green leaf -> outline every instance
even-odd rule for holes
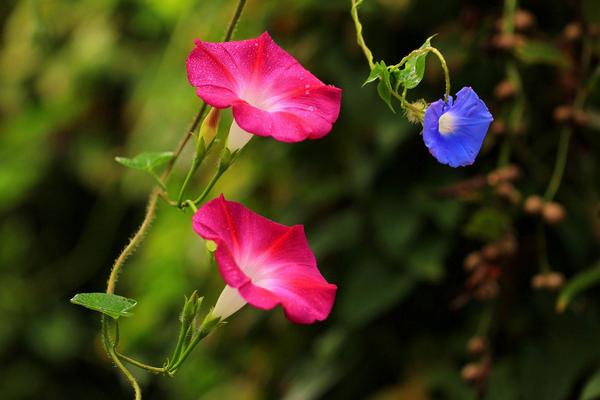
[[[509,217],[495,208],[491,207],[486,207],[480,209],[473,214],[466,225],[464,232],[467,237],[484,241],[484,242],[497,240],[507,232],[510,222]]]
[[[382,61],[380,62],[376,62],[368,77],[362,86],[364,87],[366,85],[375,81],[376,80],[381,78],[384,74],[387,69],[384,62]]]
[[[395,111],[391,102],[392,98],[392,91],[391,78],[390,73],[384,61],[379,62],[375,64],[368,77],[364,83],[363,86],[376,80],[379,79],[379,82],[377,87],[377,91],[380,97],[388,106],[394,113]]]
[[[522,62],[529,64],[545,64],[562,67],[569,67],[569,61],[559,49],[550,43],[538,40],[528,40],[520,46],[516,47],[515,54]]]
[[[600,261],[592,267],[578,274],[569,281],[561,291],[557,301],[556,308],[558,312],[563,312],[575,296],[584,291],[596,285],[600,285]]]
[[[97,311],[116,319],[122,316],[132,316],[130,310],[136,306],[137,302],[136,300],[112,294],[102,293],[78,293],[70,301],[75,304]]]
[[[579,400],[595,400],[600,399],[600,369],[587,381],[580,397]]]
[[[132,158],[116,157],[115,156],[115,160],[122,165],[129,168],[141,170],[151,172],[156,168],[169,162],[174,156],[174,152],[144,152]]]
[[[413,89],[420,83],[424,75],[426,62],[426,58],[429,52],[425,52],[410,56],[401,70],[394,71],[394,77],[396,81],[396,87],[401,85],[407,89]],[[434,34],[427,39],[419,49],[420,50],[431,47],[431,39],[436,36]]]

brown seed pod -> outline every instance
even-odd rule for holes
[[[516,10],[514,17],[514,25],[516,29],[521,30],[525,30],[531,27],[535,22],[535,17],[532,13],[528,11],[523,9],[518,9],[520,10]]]
[[[501,253],[501,249],[498,243],[499,242],[492,242],[487,244],[482,248],[481,252],[483,256],[486,260],[492,260],[490,261],[496,260],[500,257]]]
[[[566,122],[572,118],[573,114],[573,109],[571,106],[565,105],[556,106],[553,112],[553,117],[556,122],[562,123]]]
[[[536,289],[545,289],[553,291],[561,288],[564,284],[565,280],[564,275],[558,272],[553,271],[537,274],[532,278],[532,287]]]
[[[523,206],[524,210],[527,214],[535,215],[541,213],[542,210],[544,206],[544,202],[542,198],[540,196],[536,195],[531,195],[526,198],[526,199]]]
[[[559,289],[564,285],[565,281],[564,275],[558,272],[552,271],[553,272],[546,273],[546,288],[550,289],[551,290],[555,290]]]
[[[531,284],[534,289],[541,289],[546,287],[546,274],[544,273],[542,274],[537,274],[532,277],[532,279]]]
[[[490,130],[492,134],[497,135],[502,135],[506,133],[506,125],[504,121],[500,120],[495,120],[492,124]]]
[[[513,83],[508,80],[504,80],[497,84],[494,90],[494,94],[496,98],[500,100],[504,100],[509,98],[515,95],[517,90]]]
[[[493,36],[491,41],[491,45],[499,49],[506,50],[510,50],[516,47],[520,46],[524,43],[524,39],[522,35],[514,34],[498,34]]]
[[[489,373],[489,363],[483,362],[474,363],[469,363],[464,366],[461,371],[461,376],[464,381],[471,383],[480,382],[486,379]]]
[[[487,350],[487,341],[485,337],[481,336],[475,336],[471,338],[470,338],[467,344],[467,350],[470,354],[475,355],[481,354]]]
[[[582,28],[580,23],[576,22],[571,22],[565,26],[563,33],[564,36],[567,40],[572,41],[576,40],[580,38],[582,34]]]
[[[491,300],[497,297],[500,290],[499,284],[495,281],[487,281],[478,287],[475,293],[475,297],[479,300],[484,301]]]
[[[589,117],[587,113],[584,111],[579,109],[573,111],[573,119],[576,124],[580,126],[586,126],[589,122]]]
[[[556,202],[548,202],[543,205],[542,212],[543,219],[548,223],[553,225],[562,222],[566,217],[566,211],[564,207],[560,204]]]
[[[518,247],[517,239],[516,241],[515,237],[511,234],[509,234],[499,241],[498,242],[499,247],[502,254],[502,255],[507,256],[509,256],[514,255]]]
[[[478,267],[482,260],[481,253],[476,251],[469,253],[465,258],[463,264],[465,271],[472,271],[474,270]]]

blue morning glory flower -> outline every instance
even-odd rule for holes
[[[446,103],[441,99],[430,104],[425,113],[424,120],[423,139],[431,154],[441,163],[456,167],[469,165],[473,163],[481,147],[489,126],[493,120],[493,118],[486,105],[470,87],[463,87],[456,95],[456,101],[450,95]]]

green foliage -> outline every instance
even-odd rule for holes
[[[527,40],[521,45],[516,47],[516,56],[523,62],[529,64],[546,64],[564,68],[569,67],[569,62],[566,56],[555,46],[547,42],[539,40]]]
[[[600,59],[600,46],[590,24],[600,21],[597,0],[583,0],[581,10],[558,0],[545,1],[542,8],[521,1],[518,7],[534,12],[538,25],[514,32],[529,43],[544,42],[553,50],[491,49],[501,8],[477,2],[419,0],[363,2],[360,12],[366,40],[377,57],[396,62],[432,32],[440,32],[434,43],[442,50],[452,71],[453,90],[471,84],[506,129],[503,135],[488,134],[476,164],[458,170],[439,165],[426,151],[418,127],[385,110],[375,90],[359,90],[367,67],[350,28],[349,1],[264,1],[248,4],[235,38],[253,38],[265,30],[320,80],[343,88],[342,113],[332,132],[324,139],[291,145],[255,137],[211,193],[242,202],[263,215],[286,224],[303,224],[323,275],[339,287],[331,318],[309,327],[288,323],[279,307],[268,312],[247,306],[199,345],[173,379],[132,370],[141,379],[146,399],[341,399],[578,399],[596,386],[600,344],[600,296],[594,284],[572,293],[566,313],[555,314],[556,292],[531,289],[531,277],[538,273],[537,216],[523,214],[521,202],[510,203],[495,196],[491,187],[478,189],[478,182],[497,166],[506,137],[513,146],[509,161],[522,167],[521,180],[512,183],[522,196],[542,194],[552,170],[561,125],[551,118],[555,107],[572,98],[581,72],[582,39],[590,40],[592,60]],[[152,182],[112,161],[116,154],[139,154],[150,149],[174,149],[201,103],[186,80],[184,62],[195,38],[219,41],[234,4],[228,1],[90,0],[23,1],[0,2],[3,38],[0,61],[0,289],[0,396],[1,400],[87,398],[98,400],[131,398],[98,342],[99,315],[64,302],[74,293],[104,290],[108,269],[139,223]],[[140,301],[132,318],[120,319],[121,350],[152,365],[162,365],[178,335],[182,296],[196,289],[205,297],[201,314],[214,305],[224,284],[202,241],[191,231],[191,211],[177,211],[161,202],[147,239],[126,262],[117,292]],[[577,285],[579,275],[593,275],[598,263],[597,211],[600,141],[594,127],[578,125],[572,138],[564,178],[555,200],[567,208],[567,219],[560,225],[545,225],[549,264],[568,278],[564,291]],[[500,265],[500,293],[493,301],[479,301],[464,287],[469,276],[462,267],[465,255],[508,233],[516,235],[516,255]],[[483,311],[491,313],[488,336],[493,357],[490,379],[479,389],[460,379],[461,367],[480,358],[467,354],[465,343],[480,329]],[[414,98],[438,99],[444,79],[438,66],[426,69]],[[190,142],[166,185],[170,194],[177,193],[192,155]],[[493,88],[506,78],[519,89],[511,98],[495,99]],[[596,84],[583,110],[593,124],[600,98]],[[211,177],[202,168],[190,184],[188,194],[197,194]],[[581,38],[565,40],[565,27],[574,21],[583,29]],[[231,112],[225,110],[217,139],[221,146],[231,120]],[[389,65],[390,78],[381,89],[403,89]],[[206,157],[210,166],[216,163],[217,150]],[[558,59],[556,50],[571,61],[568,66]],[[471,298],[463,308],[459,301],[466,292]]]
[[[575,297],[584,291],[597,286],[600,284],[600,261],[593,266],[581,272],[571,279],[565,287],[561,291],[556,304],[556,308],[560,312],[564,311]]]
[[[376,80],[379,80],[377,87],[377,92],[379,96],[388,106],[392,112],[395,112],[394,108],[392,104],[392,91],[391,76],[387,66],[383,60],[375,64],[363,86]]]
[[[427,51],[423,52],[419,52],[415,54],[409,55],[402,69],[398,70],[394,70],[393,75],[396,82],[395,87],[396,91],[401,86],[407,89],[412,89],[418,86],[423,78],[425,72],[426,60],[428,53]],[[431,47],[431,39],[437,35],[433,35],[428,38],[418,50],[425,50]]]
[[[147,172],[153,172],[157,168],[169,162],[174,156],[173,152],[143,152],[133,158],[115,157],[115,161],[124,166],[129,168],[146,171]]]
[[[595,400],[600,399],[600,371],[598,371],[587,381],[578,400]]]
[[[120,317],[128,317],[132,315],[131,311],[137,304],[136,300],[112,294],[102,293],[78,293],[70,301],[73,303],[109,316],[114,319],[118,319]]]
[[[500,239],[508,230],[510,221],[509,216],[495,208],[489,207],[485,207],[478,210],[471,216],[464,229],[465,235],[473,239],[484,241],[492,241]]]

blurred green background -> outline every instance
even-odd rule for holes
[[[554,109],[571,102],[599,60],[599,1],[524,0],[514,18],[515,35],[507,35],[502,1],[366,0],[361,10],[366,39],[378,60],[394,63],[437,31],[434,43],[447,57],[455,91],[465,85],[473,86],[490,107],[496,122],[474,167],[454,169],[438,164],[424,148],[417,126],[390,112],[371,86],[360,88],[370,71],[355,41],[349,0],[249,0],[235,38],[252,38],[265,31],[323,81],[344,89],[341,116],[330,135],[321,140],[290,145],[256,137],[213,192],[242,202],[263,215],[286,224],[303,224],[324,276],[339,286],[335,307],[328,321],[310,326],[292,325],[279,309],[267,313],[247,307],[201,344],[174,378],[158,377],[136,371],[147,399],[501,399],[600,399],[600,292],[596,286],[578,295],[563,314],[555,313],[556,291],[532,288],[532,277],[540,272],[540,237],[545,239],[550,267],[569,278],[600,267],[598,87],[591,84],[584,114],[565,123]],[[114,157],[174,149],[201,103],[186,80],[185,61],[195,38],[218,41],[235,6],[232,0],[4,0],[0,4],[0,399],[128,399],[131,390],[107,360],[99,339],[99,315],[68,303],[76,292],[103,291],[111,263],[141,221],[152,179],[114,163]],[[162,364],[176,338],[183,295],[198,289],[212,305],[224,283],[209,262],[203,242],[191,231],[190,215],[161,204],[152,230],[136,254],[128,260],[116,293],[139,300],[133,317],[123,320],[121,349],[153,364]],[[565,176],[555,199],[566,208],[567,220],[553,226],[523,212],[522,201],[531,194],[543,194],[552,172],[561,130],[573,130]],[[515,250],[467,272],[462,266],[466,255],[508,236]],[[442,96],[443,76],[433,57],[429,59],[424,82],[409,96],[434,101]],[[508,195],[485,183],[487,175],[507,160],[521,168],[521,178],[506,186]],[[191,145],[178,164],[168,186],[174,197],[191,159]],[[486,338],[488,348],[481,354],[466,345],[472,337]],[[197,194],[208,176],[201,171],[191,189]],[[483,285],[473,284],[477,270],[487,272]],[[508,79],[510,92],[497,87]]]

